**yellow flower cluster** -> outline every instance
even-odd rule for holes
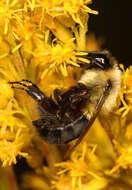
[[[21,155],[28,157],[28,149],[23,154],[23,149],[30,145],[31,146],[32,139],[36,139],[36,134],[31,121],[38,115],[35,103],[28,97],[24,98],[23,92],[16,90],[14,95],[14,91],[8,83],[10,81],[18,81],[22,79],[28,79],[40,85],[41,88],[49,95],[51,95],[53,90],[58,86],[63,88],[64,84],[68,88],[67,84],[71,85],[75,82],[72,78],[72,68],[67,69],[68,65],[77,66],[76,59],[76,53],[77,48],[74,42],[76,38],[72,36],[78,35],[78,39],[79,41],[80,35],[75,26],[76,22],[80,28],[85,26],[88,18],[87,13],[97,13],[86,6],[91,2],[89,1],[70,1],[63,1],[31,0],[1,0],[0,3],[0,101],[0,158],[4,167],[16,162],[16,156]],[[67,75],[71,75],[69,79]],[[46,82],[44,81],[46,76]]]
[[[76,76],[81,72],[78,64],[76,55],[80,53],[79,50],[97,50],[98,46],[94,37],[86,37],[89,14],[96,14],[99,12],[89,9],[90,0],[2,0],[0,2],[0,155],[1,165],[5,167],[16,163],[16,157],[25,157],[28,164],[33,168],[34,172],[24,174],[21,188],[26,189],[36,189],[48,190],[54,188],[58,190],[115,190],[113,189],[122,190],[132,189],[132,184],[131,180],[132,172],[132,120],[131,116],[132,112],[132,68],[125,70],[122,65],[122,85],[117,104],[114,111],[109,118],[105,119],[96,120],[93,126],[83,141],[75,150],[71,155],[70,160],[64,161],[62,159],[68,146],[58,147],[55,145],[50,145],[40,139],[32,125],[32,121],[39,117],[36,103],[23,91],[11,88],[8,81],[19,81],[23,79],[27,79],[38,85],[48,96],[52,95],[54,89],[59,88],[64,90],[67,89],[76,82],[73,76],[73,72],[76,72]],[[47,166],[42,162],[45,157]],[[82,60],[87,64],[89,60]]]

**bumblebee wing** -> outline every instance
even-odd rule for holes
[[[83,130],[79,138],[75,144],[69,149],[64,158],[64,159],[68,158],[71,153],[75,149],[77,145],[79,145],[82,140],[87,132],[90,128],[98,115],[106,99],[109,94],[111,87],[111,82],[109,81],[107,81],[107,85],[104,87],[103,92],[103,93],[98,100],[96,105],[95,110],[92,116],[88,122],[88,123],[87,127]]]

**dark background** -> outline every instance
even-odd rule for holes
[[[127,66],[131,64],[132,64],[132,53],[131,49],[132,43],[132,9],[131,0],[125,0],[127,1],[119,0],[93,0],[93,4],[90,7],[94,9],[99,11],[99,15],[90,15],[89,26],[89,32],[94,32],[97,37],[103,37],[104,39],[104,43],[103,48],[109,49],[111,53],[117,58],[120,63],[122,63]]]

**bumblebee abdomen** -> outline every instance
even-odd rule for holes
[[[84,115],[82,115],[74,121],[66,125],[63,124],[65,123],[58,122],[54,122],[53,126],[50,122],[50,124],[47,123],[46,124],[44,119],[41,119],[33,121],[33,125],[36,127],[37,131],[41,137],[42,138],[49,143],[54,144],[61,144],[68,143],[70,141],[75,139],[79,137],[82,132],[82,131],[86,129],[88,125],[88,121]]]

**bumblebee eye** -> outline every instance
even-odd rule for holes
[[[101,69],[105,70],[106,69],[110,68],[111,66],[111,65],[108,58],[107,58],[105,54],[105,56],[101,55],[102,56],[96,57],[94,59],[94,64]]]
[[[97,62],[101,63],[99,64],[104,64],[105,63],[104,58],[95,58]]]
[[[105,61],[104,58],[96,57],[98,58],[94,58],[94,64],[98,67],[102,69],[104,69],[105,65]]]

